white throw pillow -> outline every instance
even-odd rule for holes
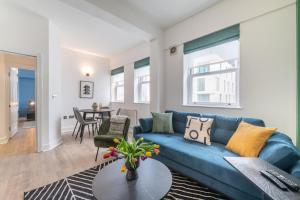
[[[213,118],[202,118],[190,116],[187,116],[187,122],[184,137],[186,139],[196,141],[207,145],[211,145],[210,138],[211,127],[213,122]]]

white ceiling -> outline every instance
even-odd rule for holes
[[[118,0],[121,1],[126,1],[135,8],[139,10],[150,18],[152,22],[161,28],[165,29],[170,27],[204,10],[220,1],[221,0]]]
[[[59,27],[61,34],[61,38],[62,46],[83,52],[89,52],[100,56],[107,57],[130,48],[144,41],[152,39],[161,32],[161,30],[172,26],[220,1],[221,0],[25,0],[27,1],[13,0],[18,4],[38,14],[47,18]]]

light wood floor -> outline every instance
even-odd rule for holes
[[[0,147],[0,158],[4,156],[20,155],[24,154],[28,154],[36,152],[36,145],[35,140],[36,142],[35,128],[29,128],[27,129],[19,128],[19,131],[11,138],[7,144],[1,144]]]
[[[101,154],[106,149],[101,149],[99,153],[100,155],[97,162],[93,161],[97,150],[94,146],[92,137],[89,138],[87,133],[81,145],[78,139],[76,142],[70,133],[63,135],[63,144],[51,151],[39,153],[33,153],[18,155],[14,154],[8,155],[2,155],[0,158],[0,199],[11,200],[22,200],[24,191],[28,191],[52,182],[94,166],[103,162]]]

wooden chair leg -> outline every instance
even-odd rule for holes
[[[76,140],[80,131],[81,131],[82,126],[81,123],[77,131],[77,133],[75,139]]]
[[[97,149],[96,158],[95,156],[95,161],[97,161],[98,151],[99,153],[99,146]]]
[[[84,131],[86,125],[82,125],[80,137],[81,137],[80,145],[82,143]]]
[[[78,121],[77,121],[74,129],[72,135],[73,136],[76,130],[78,123]]]

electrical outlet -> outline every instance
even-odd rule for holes
[[[69,115],[69,119],[73,119],[74,117],[74,115]]]
[[[67,116],[63,116],[63,119],[67,119],[68,117]]]

